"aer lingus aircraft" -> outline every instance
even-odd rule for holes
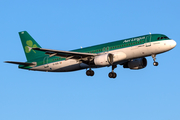
[[[19,68],[24,69],[37,71],[58,72],[63,72],[74,71],[84,69],[86,69],[86,76],[93,76],[94,72],[91,68],[97,68],[109,66],[112,66],[112,71],[107,75],[111,78],[116,78],[117,74],[113,70],[118,66],[116,65],[121,65],[125,68],[133,69],[135,70],[145,68],[147,65],[147,61],[145,57],[152,56],[154,61],[153,65],[158,67],[158,62],[156,62],[156,55],[170,50],[176,46],[176,42],[165,35],[161,34],[151,34],[120,40],[113,42],[106,43],[79,49],[68,51],[57,50],[41,48],[41,47],[25,30],[19,33],[22,44],[27,60],[27,62],[23,62],[5,61],[8,63],[19,64]]]

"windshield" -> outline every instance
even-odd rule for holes
[[[158,37],[157,40],[170,39],[166,36],[164,37]]]

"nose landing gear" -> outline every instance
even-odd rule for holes
[[[158,66],[158,64],[160,63],[156,62],[156,54],[154,54],[150,55],[152,56],[154,62],[153,63],[154,66]]]
[[[153,64],[154,66],[158,66],[158,62],[154,62]]]

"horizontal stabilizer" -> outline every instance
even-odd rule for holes
[[[28,66],[31,65],[36,65],[33,63],[21,62],[8,61],[5,61],[5,63],[10,63],[15,64]]]

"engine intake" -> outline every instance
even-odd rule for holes
[[[94,58],[94,64],[100,66],[112,65],[113,63],[113,54],[112,54],[108,53],[110,54],[105,54],[97,56]]]

